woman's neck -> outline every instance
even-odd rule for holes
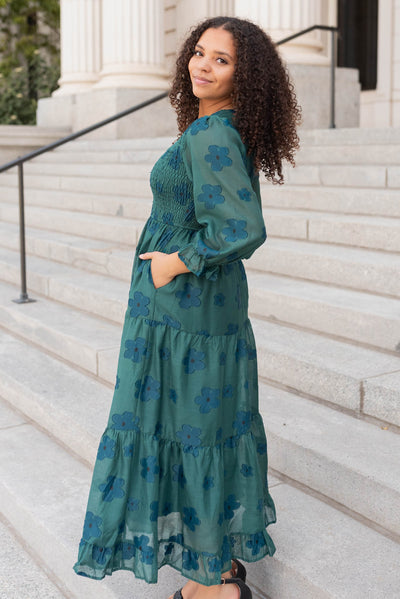
[[[230,99],[211,101],[200,100],[199,105],[199,118],[213,114],[221,110],[228,109],[233,109],[233,105]]]

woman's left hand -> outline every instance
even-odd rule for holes
[[[178,256],[178,252],[167,254],[157,251],[143,253],[138,256],[143,260],[151,260],[151,273],[155,289],[165,286],[173,280],[177,274],[180,274],[189,271],[185,265]]]

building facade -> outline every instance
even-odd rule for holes
[[[262,26],[276,41],[316,24],[337,26],[341,27],[339,47],[335,45],[337,126],[400,127],[400,0],[75,0],[61,0],[61,76],[58,88],[51,97],[39,100],[38,125],[68,125],[75,130],[108,116],[168,88],[176,51],[190,27],[207,16],[226,15],[248,18]],[[289,68],[303,111],[303,127],[327,127],[329,110],[329,66],[332,52],[330,32],[313,31],[281,46],[280,51]],[[148,134],[166,134],[174,127],[172,115],[165,116],[166,103],[152,110],[153,129]],[[134,132],[122,122],[107,128],[107,137],[124,137],[146,133],[143,127],[134,126]],[[367,46],[373,58],[362,62]],[[362,90],[359,81],[359,71],[367,83]]]

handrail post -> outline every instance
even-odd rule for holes
[[[335,32],[332,28],[331,33],[331,70],[331,80],[330,84],[331,90],[330,115],[330,128],[336,128],[335,119],[335,59]]]
[[[26,261],[25,238],[25,228],[24,205],[24,193],[23,170],[23,162],[18,163],[18,176],[19,198],[19,210],[20,256],[21,286],[20,298],[12,300],[17,303],[27,303],[37,301],[28,297],[26,277]]]

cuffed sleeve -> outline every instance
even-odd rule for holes
[[[223,119],[216,114],[202,119],[202,127],[192,125],[186,133],[183,145],[183,158],[188,175],[193,185],[193,197],[196,219],[201,227],[193,236],[189,244],[179,250],[179,257],[194,274],[213,279],[217,274],[219,265],[249,257],[267,239],[262,212],[258,176],[252,173],[252,168],[243,143],[237,130],[233,127],[228,119]]]

